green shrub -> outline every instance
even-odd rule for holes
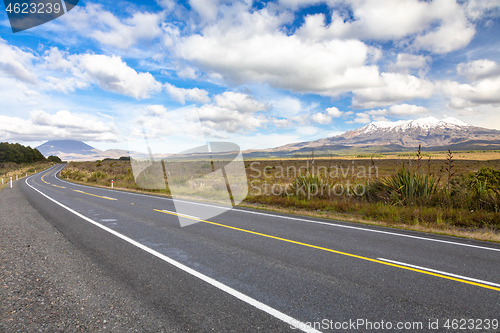
[[[105,173],[100,171],[97,171],[92,173],[89,179],[89,181],[96,182],[100,179],[106,178],[109,176]]]
[[[52,155],[48,157],[47,160],[51,162],[58,163],[62,163],[62,160],[57,156]]]
[[[496,170],[492,168],[488,167],[482,167],[478,172],[469,174],[469,179],[473,188],[478,183],[480,187],[484,187],[484,191],[486,188],[500,190],[500,170]]]
[[[402,168],[398,170],[396,174],[383,179],[381,181],[390,199],[404,205],[412,205],[419,201],[427,200],[437,191],[438,181],[434,176],[413,171],[407,168],[403,164]]]

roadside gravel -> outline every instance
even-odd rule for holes
[[[0,192],[0,332],[148,332],[177,331],[176,327],[169,327],[163,322],[160,312],[141,302],[126,287],[108,276],[65,238],[27,202],[18,188],[14,186],[13,190],[7,188]]]

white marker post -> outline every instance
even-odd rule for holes
[[[2,186],[4,183],[4,181],[2,177]]]
[[[12,177],[10,177],[10,187],[11,189],[13,185],[12,182]]]
[[[111,180],[111,188],[115,187],[114,186],[114,182],[115,181]]]
[[[18,175],[16,173],[16,182],[18,179]]]

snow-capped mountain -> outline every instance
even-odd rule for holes
[[[426,147],[435,147],[457,149],[498,149],[500,145],[500,131],[473,126],[451,117],[442,119],[428,117],[414,120],[386,121],[373,122],[364,126],[335,137],[326,138],[314,141],[291,144],[276,148],[268,151],[304,151],[312,149],[319,150],[335,146],[367,147],[382,146],[389,146],[393,149],[415,148],[419,146]],[[472,147],[470,148],[459,148],[461,147]]]
[[[360,134],[366,134],[378,131],[391,131],[402,132],[416,130],[431,131],[437,129],[450,129],[467,131],[466,127],[470,127],[471,126],[455,118],[450,117],[440,120],[431,116],[426,118],[422,118],[415,120],[402,120],[394,122],[384,121],[373,122],[354,131]]]
[[[394,122],[373,122],[367,125],[352,131],[349,131],[337,137],[325,139],[325,143],[328,142],[340,144],[355,145],[399,145],[405,147],[414,147],[420,145],[423,147],[446,146],[468,141],[489,140],[496,140],[500,139],[500,131],[472,126],[454,118],[439,119],[432,117],[427,117],[414,120],[402,120]]]

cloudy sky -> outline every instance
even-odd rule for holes
[[[232,1],[219,0],[81,1],[77,7],[58,19],[19,33],[12,33],[4,7],[0,14],[0,140],[35,145],[50,139],[81,139],[101,149],[128,148],[123,144],[135,129],[156,128],[155,135],[162,136],[161,123],[173,117],[171,112],[180,108],[199,116],[206,137],[236,142],[244,149],[273,147],[288,143],[332,136],[377,120],[392,120],[451,116],[477,126],[500,129],[500,2],[496,0],[324,0]]]

